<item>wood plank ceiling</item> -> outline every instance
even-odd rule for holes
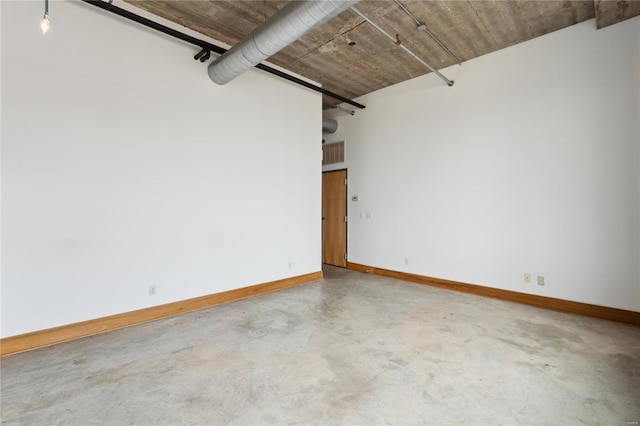
[[[477,57],[566,27],[595,17],[598,29],[640,15],[640,1],[579,0],[505,1],[442,0],[436,1],[410,0],[398,0],[444,44],[463,63]],[[430,72],[352,11],[346,11],[337,17],[313,30],[269,59],[272,63],[321,83],[327,89],[351,99]],[[124,0],[147,11],[230,45],[235,44],[288,2],[280,0]],[[396,34],[402,42],[438,70],[457,63],[426,32],[417,30],[416,22],[393,0],[364,0],[356,6],[389,33]],[[323,108],[331,108],[341,102],[323,95]]]

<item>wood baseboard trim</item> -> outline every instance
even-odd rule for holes
[[[130,326],[182,314],[224,303],[238,300],[286,288],[321,280],[323,276],[322,271],[316,272],[227,291],[142,309],[109,316],[52,328],[4,338],[0,340],[0,356],[4,356],[81,338],[106,332]]]
[[[567,313],[576,314],[632,324],[640,326],[640,312],[631,311],[548,297],[523,293],[471,284],[436,278],[414,274],[384,269],[355,263],[348,263],[348,269],[360,272],[370,273],[400,280],[466,293],[509,301]]]

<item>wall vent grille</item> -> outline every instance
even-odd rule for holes
[[[323,156],[322,165],[327,165],[340,163],[344,163],[344,141],[342,142],[332,143],[323,145]]]

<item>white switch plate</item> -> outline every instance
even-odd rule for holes
[[[524,282],[527,283],[531,283],[531,274],[529,273],[525,273],[524,276]]]
[[[537,284],[541,286],[544,286],[545,284],[545,280],[544,276],[537,276]]]

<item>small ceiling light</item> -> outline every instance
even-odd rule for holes
[[[49,15],[48,10],[48,0],[45,0],[45,12],[43,17],[40,23],[40,25],[43,35],[47,33],[49,31],[50,27]]]
[[[205,47],[203,47],[201,51],[194,56],[195,61],[196,60],[200,60],[202,62],[204,62],[210,58],[210,51]]]
[[[206,53],[200,58],[200,62],[204,63],[205,62],[211,58],[211,55],[209,50],[206,50]]]

